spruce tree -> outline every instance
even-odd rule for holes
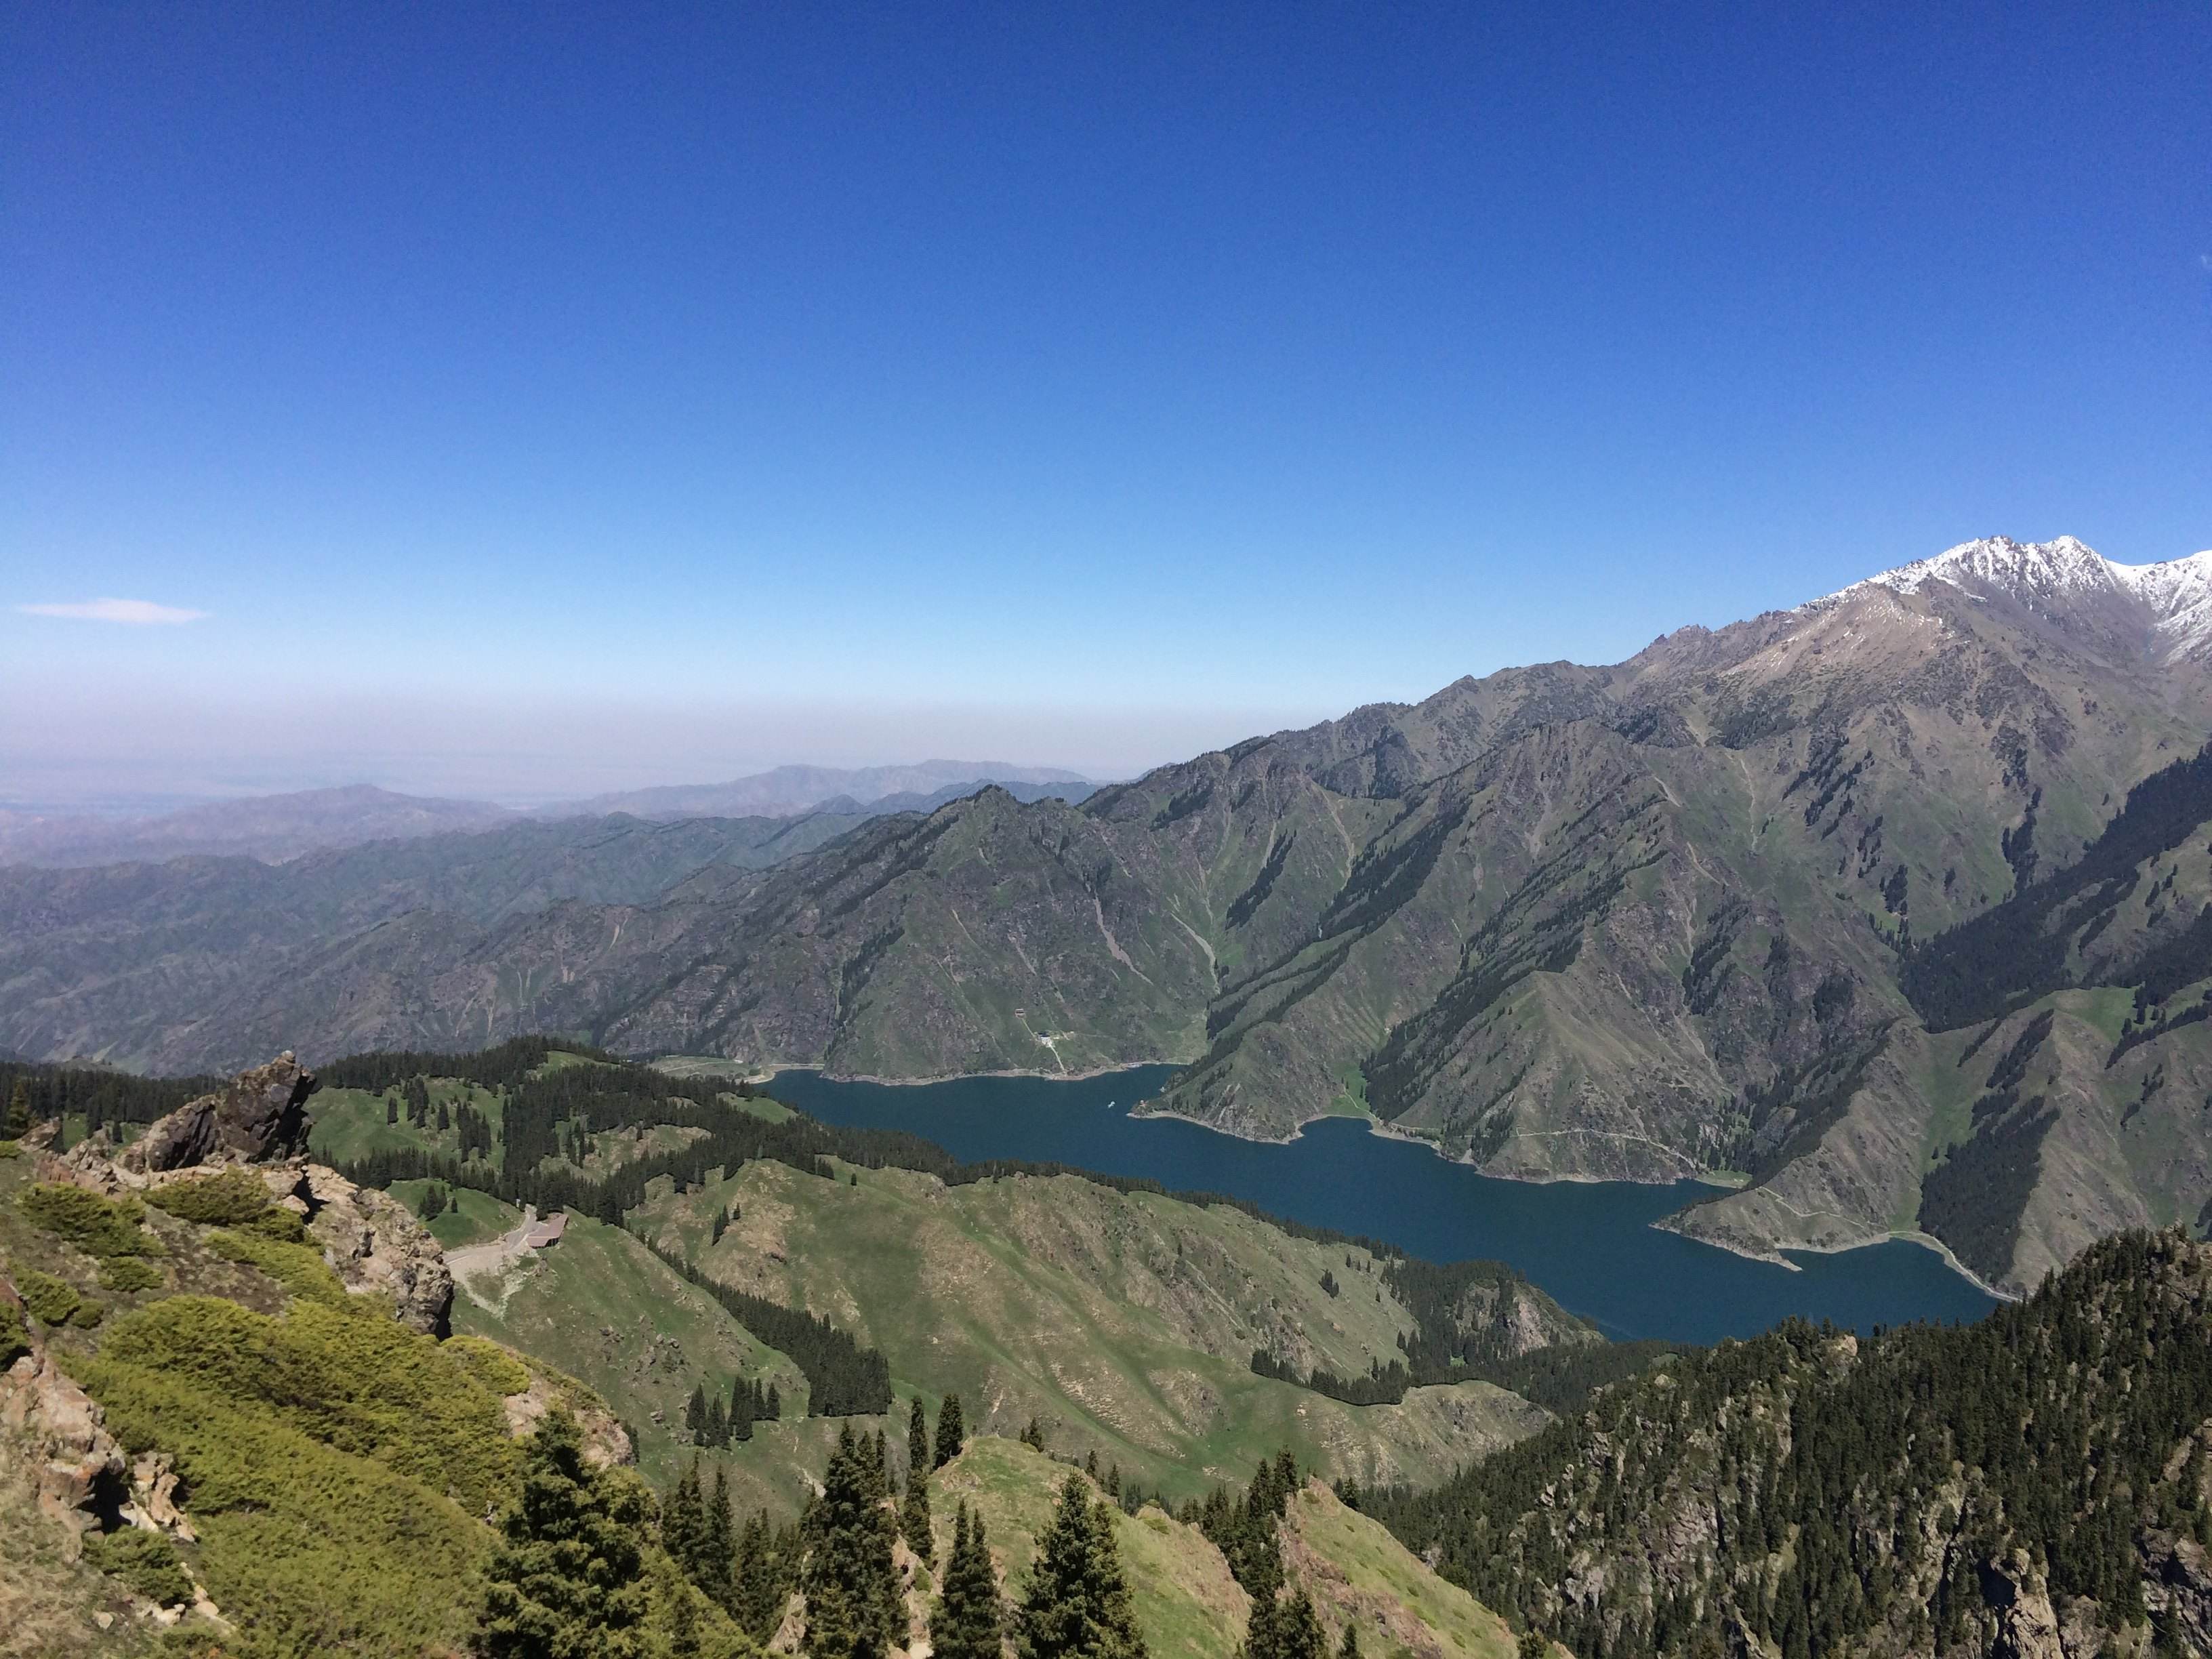
[[[716,1601],[727,1605],[732,1597],[734,1542],[726,1469],[718,1462],[712,1494],[706,1497],[702,1553],[702,1571],[693,1576],[702,1589]]]
[[[19,1075],[14,1083],[3,1124],[0,1124],[0,1139],[20,1139],[32,1127],[31,1111],[27,1079]]]
[[[933,1521],[928,1486],[929,1470],[924,1465],[909,1470],[905,1497],[899,1513],[899,1528],[911,1550],[927,1565],[933,1556]]]
[[[1309,1594],[1302,1588],[1288,1598],[1273,1596],[1254,1606],[1248,1637],[1243,1650],[1244,1659],[1328,1659],[1328,1644]]]
[[[769,1641],[781,1620],[787,1595],[767,1513],[763,1510],[747,1519],[739,1536],[733,1584],[732,1611],[740,1625],[758,1642]]]
[[[676,1484],[663,1507],[661,1520],[661,1542],[672,1558],[696,1582],[698,1566],[703,1557],[706,1521],[696,1454]]]
[[[960,1454],[965,1440],[960,1399],[957,1393],[947,1393],[939,1411],[934,1443],[933,1466],[940,1468]]]
[[[918,1394],[911,1402],[907,1446],[909,1481],[914,1471],[926,1469],[933,1466],[927,1414],[921,1398]]]
[[[1338,1654],[1338,1659],[1362,1659],[1358,1642],[1357,1624],[1347,1620],[1344,1632],[1343,1640]]]
[[[1079,1475],[1068,1476],[1054,1519],[1039,1539],[1028,1588],[1018,1616],[1018,1644],[1022,1659],[1141,1659],[1147,1650],[1134,1619],[1132,1595],[1113,1535],[1114,1512],[1105,1504],[1091,1501],[1088,1483]]]
[[[549,1413],[528,1444],[519,1499],[501,1520],[502,1538],[485,1571],[489,1581],[475,1647],[487,1659],[617,1659],[637,1652],[647,1603],[641,1534],[648,1512],[641,1487],[591,1469],[583,1461],[581,1431],[565,1407]]]
[[[809,1547],[802,1583],[807,1599],[806,1651],[818,1659],[878,1659],[903,1633],[903,1617],[891,1555],[892,1519],[878,1501],[878,1487],[865,1440],[857,1441],[848,1428],[843,1429],[823,1478],[823,1490],[808,1512]]]
[[[948,1559],[942,1593],[931,1615],[930,1636],[936,1659],[1000,1659],[1006,1612],[990,1558],[983,1521],[962,1504],[957,1510],[952,1549]]]

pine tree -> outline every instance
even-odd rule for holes
[[[528,1444],[519,1499],[501,1521],[502,1539],[486,1569],[489,1581],[476,1644],[477,1651],[489,1659],[609,1659],[637,1651],[636,1634],[647,1608],[641,1533],[648,1512],[641,1486],[590,1469],[583,1459],[581,1433],[566,1408],[555,1408],[544,1420]]]
[[[706,1498],[702,1536],[701,1571],[693,1577],[702,1589],[716,1601],[726,1604],[732,1598],[734,1542],[726,1469],[718,1462],[712,1494]]]
[[[1114,1512],[1105,1504],[1091,1501],[1088,1483],[1073,1474],[1064,1485],[1055,1516],[1038,1541],[1029,1585],[1017,1619],[1021,1659],[1141,1659],[1146,1650],[1134,1618],[1131,1592],[1113,1535]]]
[[[933,1521],[928,1487],[929,1472],[926,1465],[909,1469],[904,1500],[899,1512],[899,1528],[909,1547],[926,1563],[931,1562],[933,1554]]]
[[[937,1659],[1000,1659],[1006,1614],[989,1553],[983,1520],[962,1504],[957,1510],[952,1549],[947,1563],[942,1594],[932,1613],[929,1634]]]
[[[703,1437],[708,1419],[706,1398],[702,1383],[696,1385],[685,1407],[685,1425],[695,1443],[700,1442]]]
[[[734,1440],[744,1441],[751,1438],[755,1409],[755,1396],[750,1388],[740,1378],[732,1378],[728,1412],[729,1434]]]
[[[891,1555],[892,1519],[878,1502],[878,1484],[865,1440],[858,1440],[844,1428],[823,1477],[823,1490],[808,1512],[809,1547],[802,1583],[808,1601],[806,1651],[823,1659],[878,1659],[903,1632],[903,1618]]]
[[[763,1415],[767,1421],[780,1421],[781,1415],[781,1401],[779,1388],[772,1382],[768,1388],[766,1404]]]
[[[1329,1659],[1327,1643],[1308,1592],[1302,1589],[1289,1597],[1272,1597],[1254,1606],[1247,1641],[1243,1650],[1244,1659]]]
[[[915,1471],[933,1467],[927,1414],[921,1395],[917,1395],[910,1404],[907,1449],[909,1482]]]
[[[1039,1451],[1042,1451],[1045,1446],[1043,1432],[1036,1417],[1032,1415],[1018,1438],[1022,1443]]]
[[[732,1589],[732,1611],[739,1624],[759,1642],[770,1640],[781,1620],[786,1596],[781,1565],[775,1556],[774,1536],[764,1510],[748,1518],[739,1535]]]
[[[696,1583],[703,1555],[706,1520],[696,1454],[678,1480],[663,1507],[661,1520],[662,1543],[668,1553]]]
[[[1338,1659],[1361,1659],[1356,1623],[1347,1620],[1344,1632],[1343,1640],[1338,1654]]]
[[[934,1443],[933,1466],[940,1468],[960,1454],[965,1440],[961,1403],[957,1393],[947,1393],[939,1411]]]
[[[31,1111],[27,1079],[18,1075],[14,1083],[3,1124],[0,1124],[0,1139],[20,1139],[32,1127]]]
[[[387,1094],[386,1100],[387,1125],[397,1125],[398,1119],[398,1101],[396,1095]]]

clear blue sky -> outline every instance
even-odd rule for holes
[[[0,794],[345,781],[509,794],[721,775],[761,763],[982,753],[1112,772],[1522,660],[1615,660],[1667,629],[1786,605],[1977,534],[2075,535],[2135,562],[2212,546],[2212,9],[2120,6],[47,5],[0,12]],[[207,613],[190,623],[138,626],[21,612],[108,597]]]

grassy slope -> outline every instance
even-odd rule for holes
[[[1358,1626],[1362,1652],[1376,1659],[1510,1659],[1515,1643],[1504,1621],[1408,1553],[1380,1523],[1345,1508],[1326,1488],[1311,1482],[1292,1504],[1281,1536],[1290,1580],[1311,1592],[1334,1651],[1347,1622]],[[1139,1623],[1155,1659],[1231,1659],[1243,1638],[1250,1605],[1216,1547],[1198,1530],[1149,1507],[1135,1517],[1117,1516],[1115,1538],[1133,1587]],[[963,1501],[981,1512],[1009,1599],[1018,1601],[1038,1534],[1051,1518],[1060,1489],[1073,1470],[1016,1442],[986,1436],[976,1439],[932,1481],[936,1564],[941,1565],[950,1547],[957,1504]]]
[[[1138,1617],[1155,1659],[1230,1659],[1242,1637],[1250,1604],[1219,1553],[1197,1528],[1171,1521],[1154,1509],[1138,1518],[1116,1514],[1115,1538],[1132,1583]],[[994,1559],[1000,1565],[1009,1600],[1018,1600],[1038,1536],[1052,1519],[1060,1488],[1073,1470],[1014,1441],[988,1436],[973,1441],[961,1456],[939,1472],[932,1482],[935,1565],[940,1567],[950,1553],[957,1504],[965,1502],[982,1514]]]
[[[672,1479],[690,1452],[677,1434],[690,1391],[701,1382],[726,1395],[732,1376],[775,1382],[794,1419],[805,1395],[805,1384],[788,1361],[762,1346],[705,1294],[686,1285],[633,1237],[572,1212],[563,1242],[501,1274],[471,1278],[458,1288],[453,1317],[455,1331],[491,1337],[552,1364],[593,1387],[634,1430],[641,1469],[659,1484]],[[789,1420],[775,1430],[757,1425],[757,1441],[732,1460],[732,1472],[754,1471],[739,1484],[753,1502],[793,1507],[805,1487],[797,1463],[821,1467],[820,1425]]]
[[[1502,1619],[1430,1570],[1379,1522],[1344,1506],[1328,1488],[1311,1481],[1291,1503],[1283,1532],[1285,1557],[1291,1577],[1311,1590],[1333,1649],[1340,1646],[1346,1623],[1358,1626],[1362,1653],[1377,1659],[1435,1651],[1475,1659],[1511,1659],[1515,1639]],[[1421,1631],[1436,1639],[1436,1648],[1416,1645]]]
[[[318,1091],[312,1101],[311,1154],[318,1159],[337,1164],[380,1151],[416,1149],[453,1154],[459,1152],[459,1132],[450,1128],[441,1133],[435,1127],[437,1105],[470,1105],[489,1121],[496,1164],[503,1152],[501,1097],[489,1089],[453,1079],[435,1078],[426,1079],[431,1104],[429,1127],[419,1129],[408,1121],[404,1103],[398,1123],[387,1123],[386,1098],[382,1094],[355,1089],[325,1089]],[[555,1060],[574,1058],[556,1054]]]
[[[1035,1414],[1055,1452],[1097,1455],[1150,1488],[1194,1496],[1217,1480],[1244,1480],[1257,1460],[1285,1444],[1328,1474],[1372,1480],[1425,1479],[1541,1424],[1542,1413],[1482,1383],[1415,1390],[1401,1407],[1354,1407],[1250,1373],[1249,1354],[1261,1345],[1346,1372],[1396,1352],[1395,1336],[1413,1322],[1342,1249],[1296,1239],[1228,1207],[1203,1209],[1149,1195],[1125,1195],[1076,1177],[1016,1178],[948,1189],[932,1178],[901,1171],[862,1171],[856,1187],[763,1161],[689,1195],[657,1198],[633,1222],[738,1287],[829,1316],[886,1353],[901,1395],[961,1394],[971,1427],[1012,1435]],[[712,1216],[733,1202],[741,1214],[718,1246],[707,1244]],[[1345,1287],[1334,1299],[1319,1287],[1322,1269],[1332,1268]],[[581,1358],[555,1352],[548,1358],[591,1375]],[[528,1332],[501,1333],[528,1349]]]

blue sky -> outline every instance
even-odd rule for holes
[[[173,6],[7,4],[0,58],[0,799],[374,781],[515,798],[726,775],[764,763],[984,754],[1113,773],[1518,661],[1619,659],[1666,629],[1784,605],[1977,534],[2074,535],[2131,562],[2212,546],[2212,21],[2205,6]],[[166,626],[26,613],[105,597],[206,613]]]

